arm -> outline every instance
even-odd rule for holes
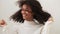
[[[2,33],[5,34],[17,34],[17,26],[14,24],[10,24],[10,25],[5,22],[5,20],[0,20],[0,27],[2,27]]]
[[[50,31],[51,33],[52,23],[54,21],[52,17],[50,17],[47,22],[46,22],[44,26],[41,34],[51,34]]]

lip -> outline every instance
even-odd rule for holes
[[[22,16],[26,16],[28,15],[24,15]]]

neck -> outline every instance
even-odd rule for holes
[[[25,20],[24,23],[26,24],[35,25],[37,24],[33,21],[35,20]]]
[[[33,21],[33,18],[29,18],[31,19],[24,19],[28,21]]]

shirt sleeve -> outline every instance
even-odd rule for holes
[[[50,34],[51,29],[52,25],[51,27],[52,24],[51,21],[47,21],[44,26],[42,30],[41,34]]]
[[[17,27],[15,26],[10,26],[8,25],[4,27],[2,31],[2,34],[17,34]]]
[[[3,27],[2,32],[2,34],[18,34],[18,25],[21,25],[17,23],[9,23],[11,24],[7,24],[7,25]]]

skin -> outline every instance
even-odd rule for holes
[[[25,4],[22,6],[22,10],[21,13],[23,17],[23,19],[30,21],[33,20],[33,14],[31,9],[30,6],[29,6]]]
[[[1,20],[0,21],[0,26],[2,26],[2,27],[6,25],[6,23],[3,19]]]

